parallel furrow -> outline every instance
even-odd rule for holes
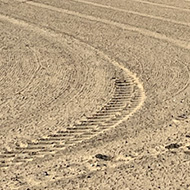
[[[190,9],[187,9],[178,7],[165,4],[162,4],[148,1],[142,0],[132,0],[140,3],[152,5],[158,7],[167,8],[171,9],[178,10],[186,12],[190,12]]]
[[[110,20],[100,18],[89,15],[83,14],[78,12],[72,11],[65,9],[52,6],[45,4],[29,1],[26,2],[26,3],[34,6],[39,7],[57,12],[63,13],[65,14],[72,15],[78,17],[83,18],[94,21],[99,22],[110,25],[127,30],[140,33],[141,34],[147,36],[164,41],[168,42],[177,46],[182,47],[180,48],[190,49],[190,43],[185,41],[174,39],[159,33],[155,32],[142,28],[136,27],[129,25],[120,23]],[[158,6],[160,5],[159,3]],[[188,11],[190,11],[189,9]]]
[[[121,12],[128,13],[134,15],[136,15],[153,19],[158,20],[164,21],[166,22],[170,22],[176,24],[187,26],[190,26],[190,23],[178,21],[170,19],[165,18],[163,17],[155,16],[147,14],[134,11],[124,9],[116,7],[114,7],[103,4],[96,3],[83,0],[71,0],[79,3],[81,3],[98,7],[105,8],[107,9],[116,11]],[[137,2],[148,4],[148,3],[152,5],[159,6],[165,8],[174,9],[182,11],[188,12],[190,11],[189,9],[185,9],[178,7],[171,6],[162,4],[155,3],[151,3],[146,1],[135,0],[135,1],[139,1]]]

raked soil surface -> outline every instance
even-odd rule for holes
[[[0,0],[0,190],[146,190],[190,190],[190,0],[184,0],[19,0]]]

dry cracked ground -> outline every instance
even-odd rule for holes
[[[146,190],[190,190],[190,0],[0,0],[0,190]]]

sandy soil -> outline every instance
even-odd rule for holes
[[[190,0],[184,0],[57,0],[0,0],[0,190],[75,190],[158,190],[190,190],[190,60]]]

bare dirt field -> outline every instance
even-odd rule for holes
[[[0,0],[0,190],[146,190],[190,190],[190,0]]]

